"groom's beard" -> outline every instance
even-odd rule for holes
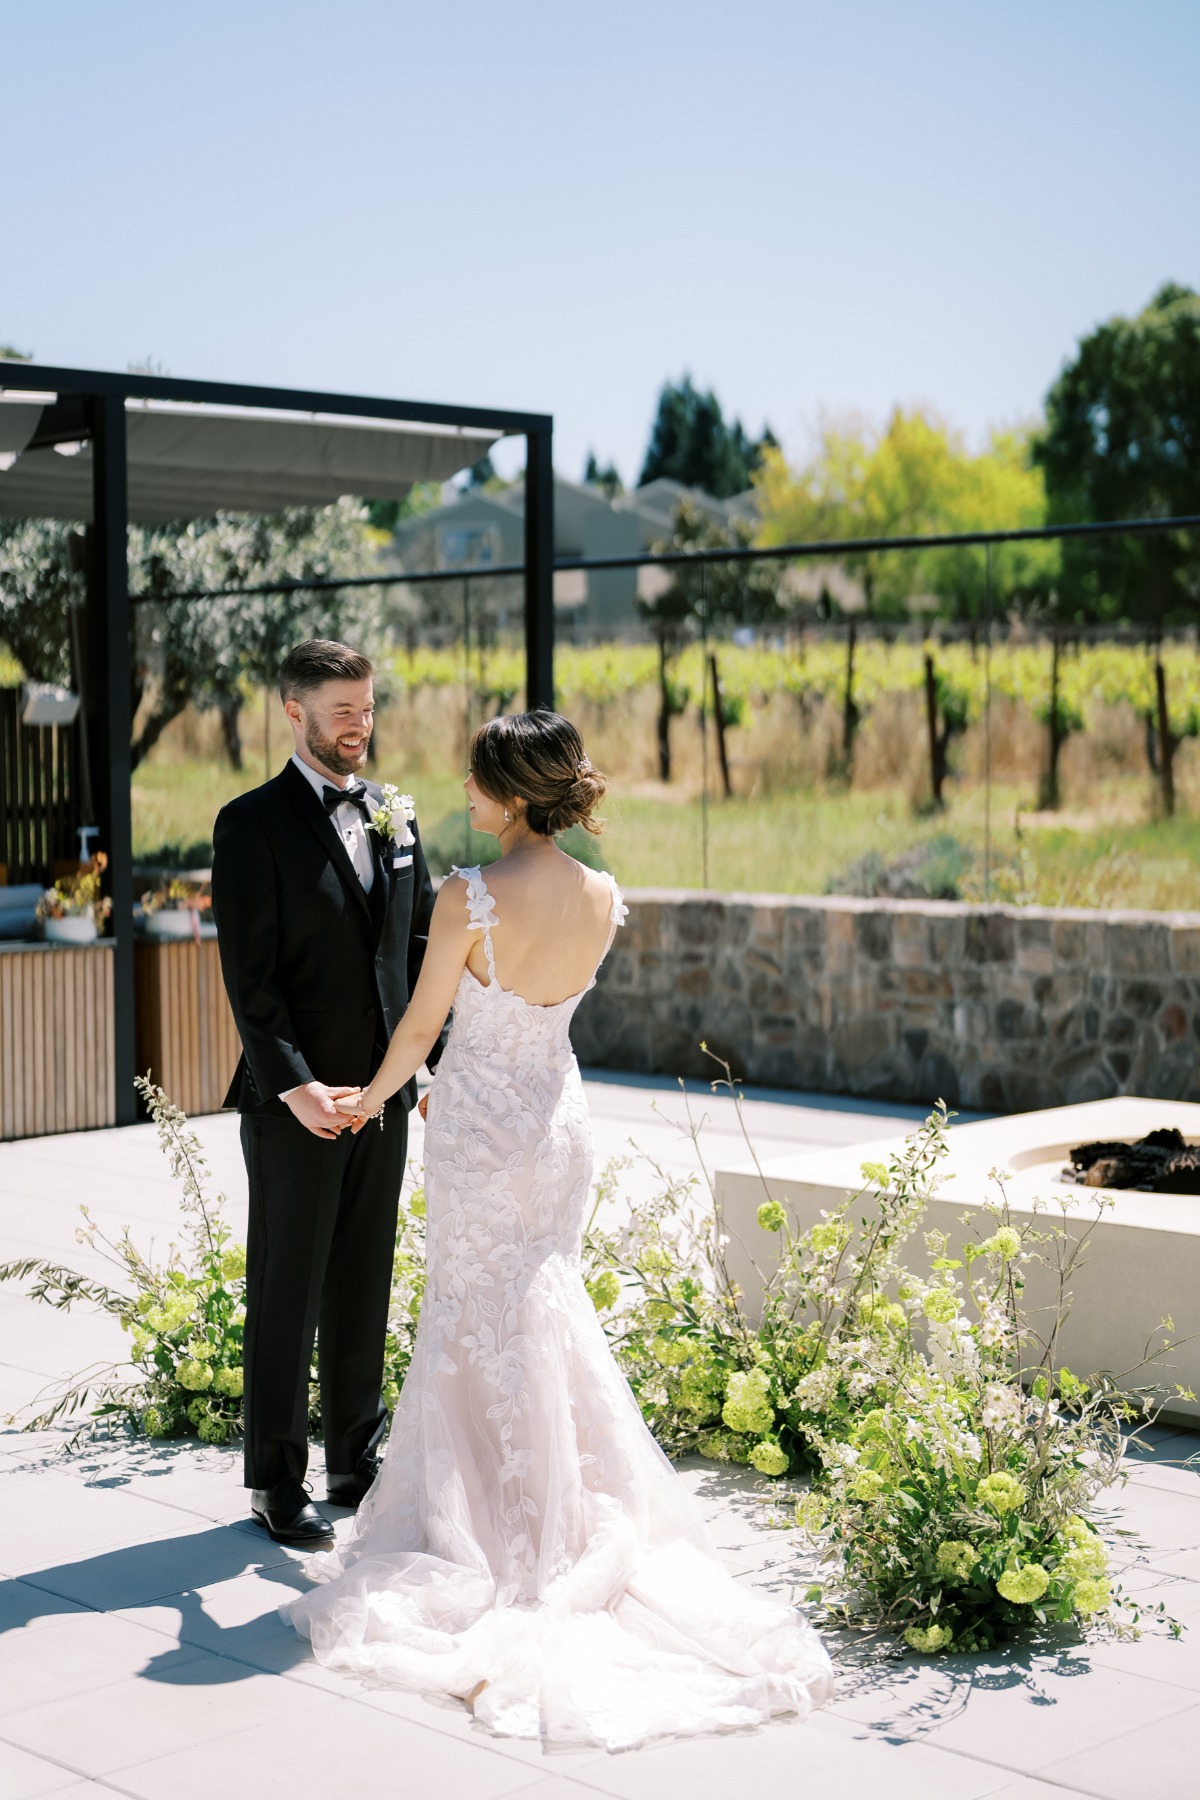
[[[353,751],[343,747],[335,740],[322,736],[315,725],[309,725],[305,732],[305,746],[314,760],[332,774],[347,776],[355,774],[366,764],[369,736]]]

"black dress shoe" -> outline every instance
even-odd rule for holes
[[[292,1477],[271,1489],[251,1489],[251,1512],[256,1521],[265,1528],[275,1541],[286,1544],[310,1545],[327,1540],[333,1535],[333,1526],[313,1505],[303,1484]]]
[[[380,1457],[368,1452],[363,1455],[352,1472],[344,1474],[328,1473],[327,1478],[327,1499],[329,1503],[344,1507],[357,1508],[366,1495],[376,1478],[382,1465]]]

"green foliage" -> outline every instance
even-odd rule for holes
[[[995,433],[985,451],[972,456],[957,433],[933,415],[896,408],[882,431],[855,418],[824,424],[813,456],[800,469],[790,470],[779,450],[767,450],[756,478],[762,522],[759,540],[765,544],[1011,529],[1045,524],[1045,493],[1040,469],[1032,465],[1030,441],[1024,433]],[[941,550],[847,554],[840,560],[862,584],[869,612],[888,617],[905,617],[914,601],[932,595],[944,615],[967,619],[983,619],[986,608],[986,550],[980,545]],[[1037,542],[995,547],[992,558],[995,608],[1044,602],[1060,565],[1057,544]]]
[[[84,1206],[80,1241],[102,1250],[117,1270],[121,1285],[114,1287],[44,1261],[29,1259],[0,1266],[0,1280],[31,1280],[30,1295],[63,1310],[82,1300],[115,1317],[130,1335],[129,1366],[109,1365],[67,1382],[27,1426],[36,1431],[89,1409],[74,1441],[99,1425],[121,1425],[152,1438],[194,1434],[209,1443],[222,1443],[241,1431],[243,1382],[242,1345],[245,1310],[245,1249],[234,1242],[221,1216],[221,1203],[206,1196],[207,1165],[198,1139],[163,1090],[146,1077],[136,1082],[158,1129],[159,1142],[180,1189],[181,1243],[171,1244],[161,1262],[141,1254],[126,1228],[114,1242],[101,1233]]]
[[[761,1323],[751,1328],[724,1265],[722,1223],[697,1205],[693,1186],[664,1179],[658,1200],[618,1228],[601,1229],[596,1216],[614,1194],[620,1169],[609,1169],[584,1243],[588,1287],[649,1425],[671,1455],[691,1450],[753,1467],[772,1480],[808,1471],[813,1487],[796,1504],[797,1524],[820,1548],[830,1572],[822,1597],[832,1621],[894,1632],[921,1653],[984,1648],[1041,1628],[1051,1619],[1130,1632],[1139,1615],[1110,1582],[1096,1505],[1103,1490],[1122,1477],[1122,1425],[1155,1412],[1148,1394],[1098,1374],[1083,1380],[1061,1365],[1056,1343],[1092,1228],[1068,1234],[1065,1218],[1014,1225],[1002,1193],[989,1209],[992,1228],[951,1256],[945,1235],[927,1229],[926,1212],[946,1149],[946,1112],[940,1107],[887,1164],[863,1164],[864,1187],[802,1234],[794,1234],[785,1208],[768,1198],[759,1209],[759,1224],[773,1239]],[[1026,1270],[1038,1260],[1055,1272],[1058,1299],[1045,1332],[1035,1331],[1022,1302]],[[908,1251],[924,1239],[926,1273],[915,1272]]]
[[[1077,352],[1046,396],[1046,426],[1034,449],[1056,522],[1180,516],[1197,512],[1197,458],[1200,441],[1200,294],[1168,282],[1135,318],[1113,317],[1081,339]],[[1077,619],[1191,620],[1200,594],[1200,533],[1151,534],[1094,545],[1065,542],[1059,593],[1061,615]]]
[[[768,427],[757,442],[750,439],[738,419],[727,423],[715,393],[698,391],[687,373],[678,384],[666,383],[660,392],[655,420],[638,485],[643,486],[658,478],[667,477],[717,498],[730,497],[747,490],[766,450],[776,443]]]

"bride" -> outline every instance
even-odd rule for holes
[[[475,734],[466,789],[475,827],[499,839],[500,863],[454,871],[437,898],[419,984],[376,1077],[342,1104],[358,1131],[419,1068],[453,1006],[453,1024],[429,1099],[425,1145],[428,1277],[413,1355],[391,1428],[387,1456],[345,1546],[306,1562],[318,1586],[283,1609],[323,1664],[400,1687],[464,1700],[495,1734],[622,1749],[659,1736],[738,1728],[819,1705],[832,1689],[829,1659],[817,1636],[790,1605],[745,1591],[725,1570],[696,1504],[650,1435],[611,1354],[580,1273],[581,1234],[592,1174],[591,1127],[568,1026],[626,914],[615,882],[566,856],[554,836],[576,823],[592,831],[605,786],[570,722],[549,712],[494,718]]]

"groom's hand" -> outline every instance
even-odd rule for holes
[[[340,1097],[358,1093],[355,1087],[330,1087],[320,1082],[313,1081],[294,1090],[286,1096],[285,1103],[300,1123],[313,1134],[323,1139],[336,1139],[351,1121],[337,1110],[335,1103]]]

